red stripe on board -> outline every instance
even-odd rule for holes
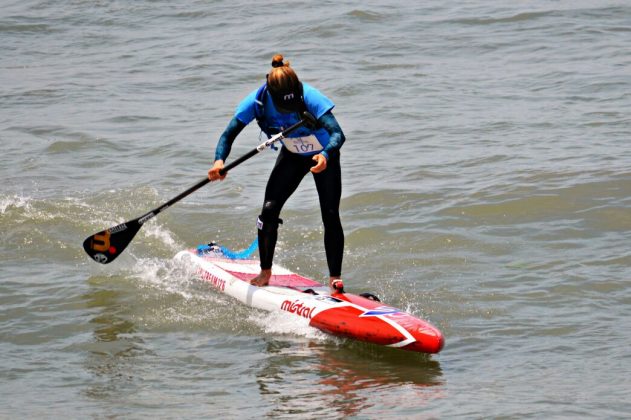
[[[319,287],[323,285],[311,279],[296,274],[280,275],[275,275],[273,274],[270,280],[270,285],[273,286],[297,288],[298,287]],[[245,273],[236,271],[226,270],[226,271],[235,277],[239,279],[247,282],[256,276],[250,273]]]

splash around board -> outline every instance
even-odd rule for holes
[[[294,317],[301,317],[308,320],[309,325],[329,334],[415,352],[430,353],[438,353],[444,347],[444,337],[438,329],[429,323],[397,308],[385,305],[368,294],[363,296],[350,293],[331,292],[327,286],[276,265],[272,269],[272,277],[268,286],[260,287],[249,284],[249,280],[259,273],[259,261],[247,258],[256,248],[256,241],[246,250],[236,253],[214,243],[179,252],[175,257],[194,266],[199,277],[220,291],[252,307],[270,311],[278,311]]]

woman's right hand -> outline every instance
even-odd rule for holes
[[[213,167],[208,171],[208,177],[210,181],[222,180],[226,178],[226,174],[221,175],[220,170],[224,168],[224,161],[222,160],[216,160],[214,163]]]

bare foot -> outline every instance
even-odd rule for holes
[[[261,272],[254,278],[250,280],[250,284],[254,285],[259,287],[268,285],[271,277],[271,269],[267,269],[265,270],[261,270]]]

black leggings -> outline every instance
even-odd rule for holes
[[[258,238],[261,269],[271,269],[277,237],[278,226],[280,222],[279,215],[284,204],[297,188],[314,163],[311,156],[304,156],[289,152],[283,147],[280,152],[267,184],[262,212],[257,222],[258,230]],[[318,174],[313,174],[318,194],[324,228],[324,244],[330,276],[336,277],[341,275],[344,243],[344,235],[339,214],[339,207],[342,187],[340,162],[339,153],[328,160],[326,170]]]

